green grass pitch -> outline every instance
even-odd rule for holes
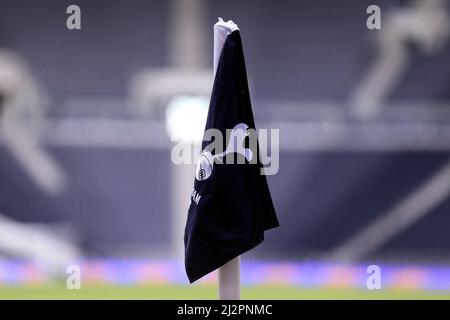
[[[85,286],[78,290],[68,290],[62,285],[57,285],[35,286],[0,286],[0,299],[114,299],[217,299],[217,288],[214,286],[196,285],[188,286],[163,285],[159,286]],[[318,289],[283,286],[250,286],[242,288],[242,299],[298,299],[302,300],[307,299],[450,299],[450,292],[430,291],[400,290],[377,290],[371,291],[367,290],[322,288]]]

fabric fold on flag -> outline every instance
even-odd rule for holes
[[[197,168],[185,230],[184,240],[185,244],[185,266],[187,275],[191,283],[220,267],[227,262],[260,244],[264,239],[264,232],[279,225],[265,175],[261,174],[262,165],[260,161],[259,150],[250,150],[239,137],[249,129],[255,129],[248,86],[244,56],[239,29],[236,29],[228,34],[222,49],[216,72],[205,130],[212,128],[219,129],[222,133],[225,145],[227,129],[230,130],[228,136],[236,135],[242,146],[224,145],[224,153],[235,153],[236,157],[243,157],[245,164],[231,164],[226,162],[225,156],[213,153],[208,147],[211,141],[203,141],[201,154]],[[249,161],[257,156],[256,164]]]

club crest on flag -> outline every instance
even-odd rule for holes
[[[228,144],[226,150],[222,153],[215,155],[211,155],[213,154],[205,149],[201,154],[199,160],[197,164],[196,173],[196,179],[199,181],[203,181],[210,177],[213,170],[213,166],[216,161],[222,163],[224,157],[228,154],[232,153],[236,153],[240,154],[245,157],[249,163],[253,158],[253,153],[251,149],[244,146],[245,139],[249,134],[248,130],[249,126],[244,123],[238,123],[231,131]]]
[[[197,164],[196,172],[196,176],[195,176],[198,181],[202,181],[205,180],[210,177],[211,174],[213,169],[213,156],[211,152],[204,150],[201,154],[199,160]]]

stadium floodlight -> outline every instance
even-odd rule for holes
[[[209,100],[207,96],[196,96],[180,95],[172,98],[166,108],[166,114],[165,121],[168,134],[171,140],[177,142],[194,143],[198,143],[202,140],[203,132],[205,126],[208,110]]]

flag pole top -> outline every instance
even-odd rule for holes
[[[230,33],[236,30],[239,30],[238,26],[232,20],[228,20],[226,23],[221,17],[218,17],[218,21],[215,25],[214,27],[223,29],[229,33]]]
[[[225,22],[220,16],[217,23],[214,26],[214,49],[213,68],[214,76],[217,69],[218,63],[223,46],[228,35],[234,31],[239,30],[238,26],[231,20]]]

